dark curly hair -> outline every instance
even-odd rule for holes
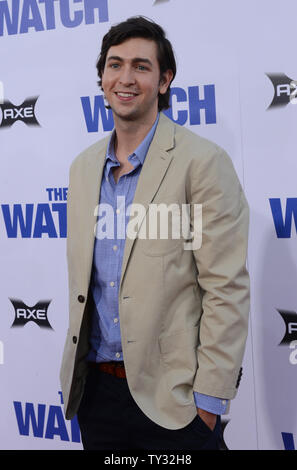
[[[102,40],[101,51],[96,66],[99,78],[98,85],[102,88],[102,74],[104,69],[108,51],[111,46],[118,45],[131,38],[143,38],[155,41],[157,48],[157,55],[160,71],[160,78],[169,68],[173,74],[172,82],[176,74],[176,63],[172,46],[168,39],[166,38],[164,30],[156,23],[142,16],[136,16],[130,18],[125,21],[111,27],[109,31],[105,35]],[[159,94],[158,105],[159,111],[169,108],[170,90],[170,84],[165,94]]]

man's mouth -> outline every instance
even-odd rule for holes
[[[121,98],[127,99],[132,98],[138,95],[136,93],[126,92],[115,92],[116,95]]]

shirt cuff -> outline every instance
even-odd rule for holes
[[[224,414],[226,414],[228,409],[229,400],[221,398],[205,395],[194,391],[194,398],[196,406],[197,407],[209,412],[219,415]]]

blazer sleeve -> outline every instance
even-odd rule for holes
[[[231,399],[236,395],[248,330],[249,300],[249,277],[246,267],[249,215],[248,205],[231,160],[225,151],[215,146],[201,161],[197,159],[191,172],[190,198],[192,204],[202,204],[202,239],[201,246],[193,251],[197,269],[198,282],[201,291],[203,312],[201,317],[199,339],[197,352],[198,368],[194,383],[193,390],[207,395]],[[195,222],[191,219],[192,231]]]

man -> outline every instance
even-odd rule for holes
[[[77,412],[84,449],[218,449],[220,437],[220,415],[228,411],[230,399],[234,398],[239,382],[246,337],[249,306],[249,281],[245,265],[248,225],[248,207],[230,158],[218,146],[175,124],[159,111],[168,108],[171,83],[176,71],[173,51],[160,26],[142,17],[135,17],[115,26],[104,36],[97,66],[101,86],[114,117],[115,128],[112,135],[95,144],[78,156],[71,166],[68,199],[68,251],[70,318],[61,372],[61,380],[67,419],[71,419]],[[178,225],[165,237],[156,228],[152,208],[160,207],[173,207],[172,220],[183,213],[178,208],[191,207],[180,222],[187,226],[182,238],[176,236]],[[202,239],[199,244],[199,220],[202,207]],[[186,235],[190,232],[193,240]]]

